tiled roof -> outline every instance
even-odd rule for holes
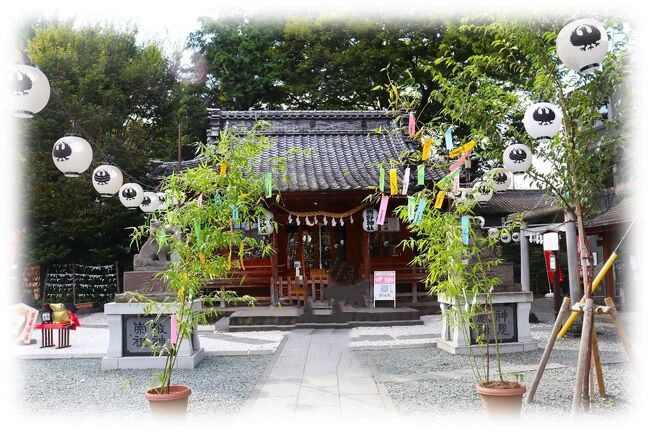
[[[259,159],[253,162],[256,173],[262,175],[270,171],[273,157],[288,157],[286,174],[289,180],[285,182],[278,178],[273,180],[282,192],[303,191],[363,190],[378,183],[379,171],[377,164],[395,159],[405,150],[414,151],[416,144],[395,130],[401,120],[399,114],[382,111],[231,111],[209,110],[210,126],[208,133],[209,141],[215,141],[221,129],[226,127],[248,129],[258,120],[270,122],[270,127],[263,131],[273,145]],[[154,161],[151,166],[149,177],[160,179],[178,168],[178,163]],[[440,179],[446,173],[428,168],[425,176],[428,181]],[[183,168],[196,166],[200,161],[192,160],[181,163]],[[411,168],[411,184],[414,188],[417,175],[416,170]],[[402,169],[398,169],[400,184],[403,174]],[[386,187],[388,187],[388,170],[386,170]]]
[[[618,202],[602,213],[588,220],[585,224],[586,227],[600,227],[610,225],[618,224],[630,221],[634,219],[635,211],[635,204],[632,196],[624,196]]]
[[[535,189],[524,189],[518,190],[510,189],[503,192],[495,192],[490,200],[479,207],[475,213],[479,215],[505,215],[549,207],[553,206],[553,199],[542,191]]]

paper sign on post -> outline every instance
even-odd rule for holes
[[[394,300],[394,306],[396,306],[396,280],[395,271],[375,271],[374,274],[373,282],[374,302],[378,301],[390,300]]]
[[[555,232],[543,233],[543,251],[555,251],[559,250],[559,238],[558,233]]]

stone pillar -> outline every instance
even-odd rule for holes
[[[529,253],[529,244],[528,237],[524,235],[526,234],[527,223],[522,221],[521,225],[520,236],[520,261],[521,259],[520,268],[520,278],[521,288],[523,292],[530,292],[530,276]]]
[[[578,257],[576,239],[575,216],[571,211],[565,210],[564,214],[565,216],[565,232],[567,252],[567,267],[569,283],[571,303],[574,304],[580,301],[582,294],[582,289],[580,283],[579,276]]]

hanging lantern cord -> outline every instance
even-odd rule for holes
[[[51,93],[54,97],[52,98],[59,107],[69,116],[72,130],[76,131],[76,135],[83,137],[93,148],[98,150],[102,154],[103,158],[112,159],[112,157],[100,146],[92,140],[90,139],[90,135],[80,126],[66,105],[64,105],[62,98],[54,87],[51,87]],[[119,167],[125,179],[127,179],[139,184],[144,187],[150,190],[156,190],[156,188],[146,183],[142,182],[134,176],[128,173],[120,167]]]

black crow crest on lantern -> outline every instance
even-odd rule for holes
[[[591,50],[600,45],[601,34],[596,26],[589,24],[582,24],[574,29],[570,36],[570,41],[573,46],[578,47],[582,51]]]
[[[59,141],[54,147],[52,154],[54,158],[58,161],[67,161],[72,154],[72,150],[70,146],[64,141]]]

